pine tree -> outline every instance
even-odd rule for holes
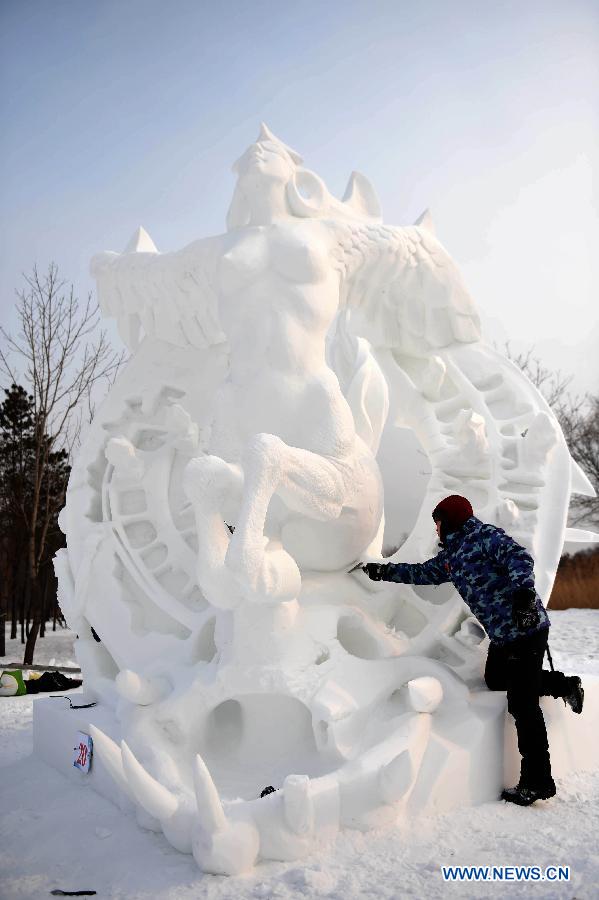
[[[18,614],[24,627],[24,605],[18,606],[18,597],[23,597],[27,580],[24,557],[27,544],[27,513],[31,506],[31,479],[34,449],[34,419],[33,398],[20,386],[12,384],[11,388],[4,390],[5,398],[0,407],[0,567],[2,575],[2,588],[0,600],[3,626],[10,608],[11,620],[11,638],[16,638]],[[0,655],[4,655],[4,626],[0,631]]]
[[[41,432],[39,420],[35,413],[33,397],[21,386],[13,383],[10,388],[4,390],[5,398],[0,407],[0,571],[2,575],[2,589],[0,599],[3,624],[9,611],[12,619],[11,639],[16,637],[17,621],[21,620],[21,639],[25,637],[24,628],[32,608],[33,591],[39,591],[40,613],[40,628],[43,635],[46,616],[56,602],[56,590],[51,562],[53,555],[63,544],[63,537],[58,526],[58,514],[64,503],[64,497],[70,469],[66,449],[52,450],[53,437]],[[47,460],[36,504],[34,494],[36,458],[41,453]],[[37,584],[33,585],[27,559],[32,533],[37,551]],[[4,627],[0,635],[0,655],[4,655]]]

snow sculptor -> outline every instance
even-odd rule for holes
[[[77,651],[87,686],[99,699],[112,726],[94,730],[96,752],[138,811],[140,824],[162,831],[173,846],[193,854],[203,870],[233,874],[253,866],[257,858],[292,859],[306,854],[342,826],[367,828],[426,807],[482,802],[501,787],[503,705],[480,702],[484,633],[450,584],[436,588],[372,583],[354,568],[359,560],[381,560],[383,541],[407,535],[392,561],[427,559],[435,545],[429,512],[448,491],[463,491],[485,519],[503,524],[536,556],[538,594],[547,599],[561,551],[570,490],[588,491],[589,483],[572,461],[556,421],[540,394],[515,367],[481,340],[478,315],[454,263],[433,234],[429,215],[407,228],[384,226],[374,188],[354,172],[341,202],[332,197],[320,177],[303,167],[301,158],[265,128],[235,165],[237,180],[224,234],[196,241],[179,252],[161,254],[141,228],[123,254],[103,253],[92,261],[102,309],[114,318],[133,355],[95,420],[73,471],[61,521],[69,546],[56,557],[63,611],[78,634]],[[425,481],[420,474],[423,457],[432,471]]]
[[[556,790],[552,775],[547,735],[539,698],[542,694],[562,698],[577,714],[582,711],[584,692],[579,677],[541,669],[548,642],[549,617],[534,587],[533,561],[529,553],[501,529],[483,523],[474,516],[470,501],[458,495],[452,495],[439,502],[432,513],[443,548],[435,557],[421,564],[370,563],[362,567],[371,579],[414,584],[453,584],[488,634],[490,643],[485,671],[485,682],[491,690],[507,690],[508,711],[514,716],[522,759],[520,780],[517,787],[502,791],[501,799],[524,806],[555,795]]]

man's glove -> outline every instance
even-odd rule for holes
[[[368,563],[362,567],[363,571],[366,572],[368,576],[371,580],[376,581],[384,580],[384,575],[386,568],[386,564],[372,563]]]
[[[540,622],[540,617],[536,603],[536,594],[533,588],[518,588],[512,595],[512,618],[515,625],[522,630],[528,630],[537,626]]]

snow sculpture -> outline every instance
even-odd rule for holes
[[[225,234],[194,242],[180,252],[161,254],[141,228],[123,254],[103,253],[92,261],[102,309],[115,319],[133,355],[96,418],[72,474],[61,524],[69,543],[56,559],[62,609],[79,636],[77,651],[86,685],[113,717],[113,728],[93,729],[96,752],[138,810],[140,824],[161,830],[174,847],[194,855],[204,871],[233,874],[251,867],[257,858],[290,859],[302,856],[341,825],[367,828],[458,793],[472,804],[496,795],[501,777],[501,720],[469,689],[480,685],[482,631],[449,584],[436,589],[372,583],[351,568],[360,559],[381,558],[386,519],[409,535],[393,559],[424,560],[437,549],[431,510],[446,493],[465,493],[481,518],[504,526],[536,555],[538,589],[547,598],[562,546],[570,492],[590,490],[543,398],[516,367],[482,341],[478,316],[456,267],[433,233],[428,213],[407,229],[384,225],[374,190],[364,177],[354,172],[340,202],[298,156],[265,128],[235,165],[237,180]],[[384,487],[409,491],[411,478],[421,485],[417,510],[383,502]],[[426,456],[432,472],[425,484],[415,471]],[[279,789],[260,800],[261,788],[271,783]]]

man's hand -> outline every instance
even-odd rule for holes
[[[521,630],[528,630],[537,626],[540,622],[540,617],[536,603],[536,594],[533,588],[518,588],[512,595],[512,616],[514,624]]]
[[[384,573],[386,566],[385,564],[373,563],[369,563],[361,567],[366,574],[367,574],[370,579],[374,581],[378,581],[383,580]]]

